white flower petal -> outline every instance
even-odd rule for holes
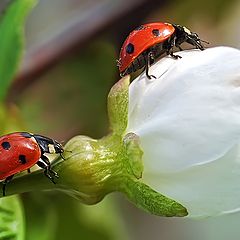
[[[144,180],[160,192],[174,198],[189,208],[191,216],[213,215],[220,214],[226,211],[234,211],[240,208],[240,162],[239,158],[240,126],[240,51],[229,47],[208,48],[202,52],[197,50],[180,52],[176,53],[183,57],[177,60],[167,57],[159,61],[150,68],[150,73],[158,78],[149,80],[144,73],[132,83],[130,87],[129,112],[129,122],[127,132],[133,132],[140,136],[141,146],[144,152]]]

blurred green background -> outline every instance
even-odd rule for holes
[[[228,0],[197,1],[185,0],[162,1],[158,0],[139,1],[131,0],[127,1],[121,0],[67,0],[39,0],[38,4],[31,13],[26,23],[26,50],[23,62],[18,74],[9,92],[7,101],[14,114],[20,115],[22,124],[28,131],[50,136],[64,142],[76,135],[81,134],[99,138],[107,134],[108,130],[108,125],[106,105],[107,95],[112,85],[119,79],[116,61],[122,43],[129,31],[142,23],[157,21],[176,23],[186,26],[193,31],[199,33],[201,38],[210,42],[210,46],[227,45],[240,48],[240,30],[239,26],[240,8],[240,1]],[[197,220],[179,219],[168,219],[152,216],[136,208],[125,200],[121,194],[111,194],[96,206],[84,206],[72,198],[56,192],[22,194],[23,204],[26,212],[27,232],[27,240],[63,240],[67,239],[112,240],[128,239],[135,240],[154,239],[169,240],[212,240],[239,239],[240,233],[239,223],[240,219],[240,214],[236,214],[218,218]]]

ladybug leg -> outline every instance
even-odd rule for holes
[[[153,75],[149,75],[149,70],[151,62],[151,60],[154,60],[154,56],[152,52],[151,51],[147,54],[146,61],[146,75],[148,79],[155,78],[155,79],[157,78]]]
[[[51,169],[51,166],[48,158],[44,155],[42,155],[40,160],[37,163],[38,166],[44,169],[44,173],[46,177],[48,177],[55,185],[56,183],[54,179],[54,177],[57,177],[58,179],[58,174],[54,171]]]
[[[27,170],[28,173],[31,173],[31,171],[29,167]]]
[[[8,176],[3,182],[2,192],[3,196],[6,196],[6,186],[12,179],[14,175],[10,175],[12,176]]]
[[[199,39],[197,40],[189,36],[187,36],[186,42],[194,46],[195,46],[196,49],[200,49],[202,52],[204,49],[204,48],[202,44],[201,45],[201,40]]]
[[[170,56],[174,58],[175,59],[183,58],[181,56],[173,54],[173,51],[170,51]]]
[[[175,35],[174,38],[171,39],[167,48],[168,48],[166,52],[168,56],[169,54],[172,58],[177,59],[182,58],[181,56],[173,54],[173,49],[175,46],[179,48],[180,51],[184,50],[181,48],[179,43],[177,43],[177,38]]]
[[[64,160],[66,160],[64,156],[63,157],[63,153],[60,153],[61,158]]]
[[[167,55],[171,55],[170,56],[175,59],[183,58],[181,56],[173,54],[173,48],[170,49],[166,51]]]

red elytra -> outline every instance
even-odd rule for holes
[[[190,30],[183,26],[175,24],[157,22],[155,23],[150,23],[142,25],[132,31],[124,42],[120,51],[120,55],[118,61],[117,60],[120,73],[120,76],[124,76],[145,67],[146,71],[146,76],[150,79],[155,76],[148,75],[149,66],[158,58],[165,53],[169,55],[175,59],[182,58],[178,55],[174,55],[173,52],[174,47],[177,47],[182,52],[181,44],[185,42],[192,45],[197,49],[204,50],[202,43],[203,41],[197,36],[199,35],[190,31]]]
[[[38,144],[34,138],[27,138],[23,136],[18,133],[11,134],[0,137],[0,180],[7,178],[7,177],[28,169],[32,167],[33,165],[37,163],[41,156],[41,152],[40,148]]]
[[[142,25],[131,32],[124,42],[120,51],[121,66],[120,64],[119,68],[120,72],[123,72],[141,53],[150,47],[158,43],[163,42],[167,39],[174,33],[175,29],[172,24],[158,22],[160,23],[151,23]],[[133,53],[128,54],[126,50],[127,46],[129,46],[130,43],[134,46],[134,50]],[[152,31],[155,29],[159,29],[159,34],[158,36],[154,35]]]
[[[33,134],[26,132],[16,132],[0,137],[0,180],[6,179],[3,182],[3,197],[5,194],[6,184],[11,181],[14,175],[22,171],[30,169],[36,163],[39,167],[44,169],[45,176],[49,178],[54,184],[55,182],[54,178],[58,176],[56,172],[51,169],[51,165],[47,156],[43,155],[46,153],[59,153],[63,159],[62,152],[63,154],[64,150],[61,144],[55,140],[41,135]]]

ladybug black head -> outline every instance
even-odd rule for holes
[[[60,153],[60,154],[64,152],[63,146],[58,142],[55,140],[41,135],[33,134],[32,136],[34,137],[38,144],[40,148],[43,153]]]
[[[54,144],[53,144],[55,151],[55,153],[63,153],[64,151],[63,146],[58,142],[54,140]]]
[[[183,26],[175,24],[173,24],[173,25],[175,29],[176,43],[175,45],[179,45],[183,43],[184,42],[186,42],[196,47],[197,49],[204,50],[204,45],[203,47],[202,42],[209,43],[200,39],[197,33],[192,32],[187,28]]]

